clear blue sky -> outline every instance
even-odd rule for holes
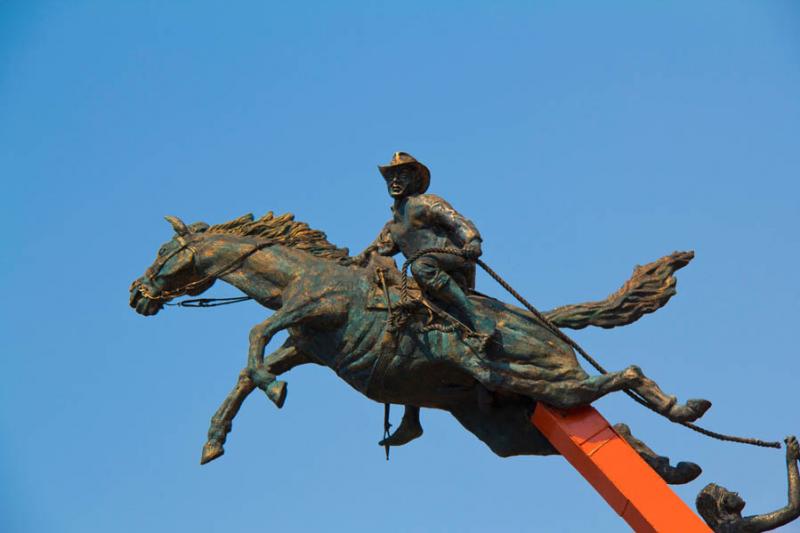
[[[432,189],[477,223],[485,239],[485,259],[542,309],[603,297],[628,277],[633,266],[677,250],[696,249],[697,259],[679,274],[679,294],[666,308],[624,329],[576,332],[575,337],[608,367],[616,370],[635,362],[680,398],[708,396],[715,404],[703,420],[709,428],[775,439],[800,430],[798,410],[800,261],[800,7],[795,1],[725,2],[325,2],[3,2],[0,6],[0,175],[3,179],[0,352],[0,532],[488,531],[624,531],[627,527],[561,457],[499,459],[446,413],[424,411],[425,438],[395,452],[387,464],[379,447],[383,407],[362,397],[325,368],[299,368],[286,375],[291,392],[282,412],[256,393],[243,406],[223,458],[203,468],[197,464],[210,417],[245,363],[248,329],[267,313],[252,303],[213,310],[167,310],[153,319],[140,317],[127,307],[127,288],[171,235],[164,214],[217,223],[248,212],[289,211],[327,233],[333,242],[360,251],[389,217],[389,199],[375,167],[397,150],[409,151],[432,168]],[[602,400],[596,405],[612,422],[625,421],[660,453],[702,464],[704,476],[678,492],[688,503],[711,480],[741,492],[751,512],[771,511],[786,502],[782,452],[714,442],[663,421],[621,396]],[[504,298],[500,290],[482,276],[478,288]],[[219,285],[209,296],[234,295],[236,290]]]

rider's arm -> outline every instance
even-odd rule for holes
[[[466,218],[455,210],[450,204],[436,195],[424,195],[424,200],[427,214],[435,223],[444,228],[457,238],[463,247],[475,247],[480,252],[481,236],[473,222]]]
[[[788,481],[788,502],[786,506],[772,513],[743,518],[743,531],[750,531],[757,532],[770,530],[786,524],[800,516],[800,476],[798,472],[798,456],[800,452],[796,438],[792,437],[786,439],[786,457]]]
[[[392,221],[388,221],[384,226],[376,239],[365,249],[357,256],[366,262],[372,253],[376,251],[379,255],[388,256],[392,256],[397,254],[399,250],[391,235],[390,228]]]

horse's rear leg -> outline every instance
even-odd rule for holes
[[[592,377],[587,380],[596,387],[597,395],[595,399],[612,392],[624,389],[631,389],[637,393],[651,405],[655,411],[675,422],[691,422],[701,417],[712,406],[710,401],[702,399],[690,399],[684,404],[679,404],[676,397],[665,394],[655,382],[646,376],[638,366],[632,365],[621,372],[614,372]]]
[[[684,404],[679,404],[676,397],[665,394],[655,382],[646,376],[638,366],[632,365],[620,372],[615,372],[591,377],[586,380],[583,388],[587,390],[583,393],[593,397],[592,401],[609,393],[625,389],[630,389],[636,392],[652,406],[654,410],[675,422],[691,422],[701,417],[712,406],[710,401],[702,399],[690,399]]]
[[[666,482],[670,484],[685,484],[697,478],[702,472],[700,466],[694,463],[681,461],[674,467],[670,465],[669,457],[659,455],[643,442],[634,436],[633,436],[627,424],[619,423],[613,426],[615,431],[628,442],[628,443],[657,474]]]
[[[645,376],[639,367],[632,365],[624,370],[605,374],[560,380],[547,380],[535,377],[537,372],[519,364],[511,364],[502,366],[494,365],[488,369],[489,383],[483,383],[491,389],[506,388],[560,408],[570,408],[588,404],[610,393],[626,389],[632,389],[640,395],[659,413],[676,422],[688,422],[698,419],[712,404],[706,400],[690,400],[685,404],[678,404],[675,397],[664,394],[655,382]]]
[[[493,364],[471,368],[474,377],[490,390],[503,390],[517,393],[562,409],[566,409],[587,405],[606,394],[635,386],[641,374],[627,370],[620,372],[613,372],[592,377],[581,371],[568,376],[548,375],[542,373],[540,369],[532,368],[527,365],[511,363],[502,365]]]
[[[711,402],[704,399],[688,399],[685,404],[678,404],[675,396],[666,395],[654,381],[646,376],[639,367],[633,365],[623,371],[638,375],[631,387],[625,387],[632,389],[645,399],[658,412],[675,422],[691,422],[701,417],[711,406]]]

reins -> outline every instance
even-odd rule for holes
[[[467,260],[474,262],[523,305],[554,334],[573,348],[601,374],[608,374],[608,371],[604,368],[575,341],[563,332],[532,305],[498,274],[475,255],[460,249],[450,248],[428,248],[415,253],[404,262],[401,272],[402,276],[401,289],[401,304],[409,304],[407,271],[410,264],[424,255],[436,253],[460,256]],[[714,432],[689,422],[676,422],[679,424],[701,434],[721,441],[734,442],[756,446],[781,449],[781,444],[776,441],[765,441],[760,439],[741,437]],[[624,389],[625,393],[635,401],[656,413],[662,416],[653,405],[634,391],[629,389]]]
[[[232,304],[254,299],[248,296],[239,296],[241,297],[217,298],[204,298],[188,299],[173,303],[165,303],[166,306],[189,307],[203,308],[214,307]]]
[[[140,287],[141,294],[150,300],[162,300],[183,295],[193,288],[198,287],[212,279],[220,278],[234,269],[256,252],[273,244],[272,242],[257,243],[252,248],[224,267],[182,287],[167,291],[163,291],[158,295],[151,295]],[[227,298],[201,298],[184,300],[180,302],[167,303],[163,305],[183,307],[213,307],[232,304],[254,299],[248,296]],[[153,274],[147,274],[151,280],[158,275],[169,259],[178,253],[186,249],[192,252],[192,267],[197,268],[194,262],[196,254],[196,250],[190,246],[189,242],[181,238],[179,241],[182,246],[160,262],[159,267]]]

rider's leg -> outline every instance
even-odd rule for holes
[[[411,266],[412,274],[424,291],[437,301],[445,303],[461,322],[472,330],[488,336],[493,335],[495,328],[495,322],[488,316],[478,316],[473,304],[464,291],[442,266],[463,267],[464,259],[457,257],[445,257],[426,255],[416,260]]]
[[[379,442],[379,446],[401,446],[421,436],[423,432],[419,417],[420,413],[420,407],[406,405],[404,413],[400,425],[397,430],[385,439]]]

